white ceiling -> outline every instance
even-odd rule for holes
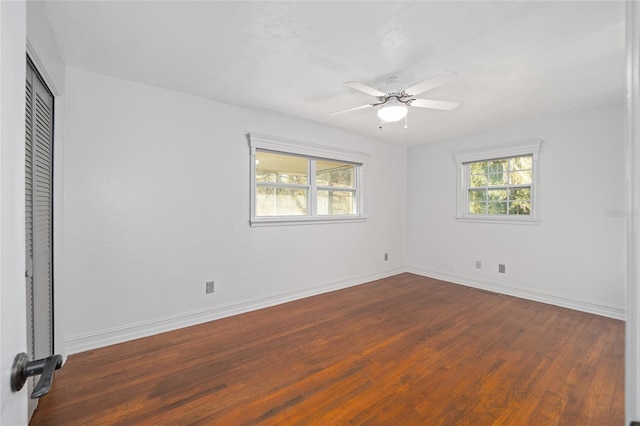
[[[299,2],[138,1],[118,2],[47,1],[45,9],[68,65],[242,106],[272,110],[320,122],[385,141],[406,144],[417,144],[474,133],[509,123],[623,100],[625,67],[624,36],[624,2],[453,1]],[[454,70],[460,77],[453,83],[422,94],[421,98],[457,101],[462,105],[452,112],[412,108],[409,113],[409,128],[404,129],[402,123],[392,123],[379,130],[375,108],[333,116],[328,113],[372,102],[375,98],[342,86],[345,81],[355,80],[379,88],[389,76],[398,76],[409,86],[444,70]]]

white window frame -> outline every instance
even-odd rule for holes
[[[463,152],[455,154],[455,159],[457,167],[457,221],[464,222],[499,223],[536,225],[540,223],[539,195],[540,191],[539,176],[539,154],[542,142],[538,140],[505,147],[494,148],[470,152]],[[469,163],[515,157],[532,155],[531,214],[526,216],[520,215],[473,215],[468,213],[469,202],[468,197]]]
[[[250,206],[250,218],[249,222],[252,227],[261,226],[296,225],[314,223],[340,223],[366,221],[364,199],[364,174],[369,156],[364,153],[278,137],[252,132],[247,135],[250,149],[250,183],[251,187]],[[257,150],[268,151],[285,155],[297,155],[311,160],[320,159],[344,162],[354,164],[355,168],[357,215],[317,215],[317,190],[322,188],[316,188],[315,161],[309,161],[309,186],[309,214],[304,216],[268,216],[264,217],[256,216],[256,154]]]

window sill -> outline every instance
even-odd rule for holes
[[[354,217],[340,216],[342,217],[320,218],[316,217],[312,218],[277,218],[259,219],[249,220],[250,227],[277,226],[308,225],[318,224],[339,223],[353,223],[366,221],[366,217],[358,216],[359,217]]]
[[[459,216],[455,219],[460,222],[479,223],[491,223],[504,224],[527,225],[538,225],[542,222],[539,218],[525,217],[489,216]]]

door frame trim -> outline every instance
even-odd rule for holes
[[[627,285],[626,298],[627,310],[625,344],[625,402],[626,424],[640,420],[640,405],[638,401],[640,394],[640,340],[638,336],[640,329],[640,215],[640,173],[637,169],[640,165],[640,26],[637,21],[640,16],[640,4],[636,1],[627,1],[625,6],[626,38],[626,61],[627,71],[625,109],[625,120],[626,200],[627,207],[626,222],[626,252],[627,256],[626,279]]]

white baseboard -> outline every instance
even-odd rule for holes
[[[553,305],[599,315],[611,318],[622,320],[626,320],[626,309],[623,307],[616,306],[580,299],[566,297],[524,288],[515,287],[488,281],[484,281],[469,277],[436,271],[413,266],[407,266],[405,271],[423,276],[453,283],[481,289]]]
[[[102,330],[88,334],[66,338],[65,342],[66,354],[72,354],[128,341],[211,321],[264,308],[320,294],[358,285],[406,272],[403,267],[381,272],[323,284],[300,290],[272,295],[270,296],[246,300],[231,304],[168,316],[154,320],[146,321],[114,328]]]

